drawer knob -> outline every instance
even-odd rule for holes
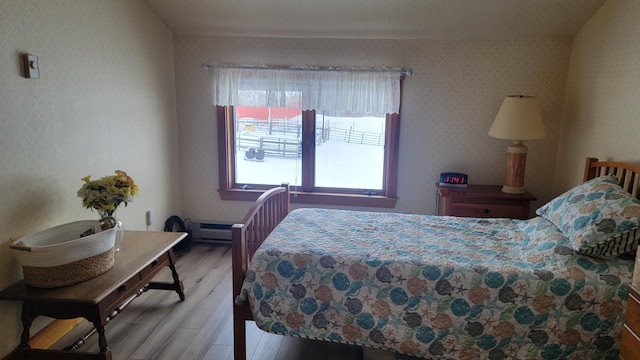
[[[128,286],[127,283],[123,283],[120,287],[120,291],[126,291]]]
[[[483,208],[483,213],[486,214],[487,214],[491,211],[490,210],[485,208],[484,210]]]

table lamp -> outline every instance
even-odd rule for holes
[[[505,98],[499,111],[488,133],[489,136],[500,139],[513,140],[513,143],[507,147],[507,165],[505,181],[501,191],[510,194],[524,194],[526,191],[524,187],[525,166],[526,162],[527,148],[523,143],[524,140],[541,139],[545,137],[544,127],[537,98],[533,96],[515,95],[510,95]]]

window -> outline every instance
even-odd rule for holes
[[[361,109],[303,110],[306,92],[291,86],[277,93],[278,101],[271,101],[275,95],[255,86],[255,81],[248,86],[237,87],[233,95],[238,97],[230,102],[241,105],[217,106],[220,195],[224,200],[253,200],[266,189],[289,182],[293,194],[292,202],[362,206],[391,207],[395,205],[398,153],[399,113],[374,115]]]

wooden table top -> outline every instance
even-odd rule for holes
[[[5,289],[0,292],[0,299],[25,301],[36,300],[43,302],[89,303],[97,304],[129,278],[140,271],[170,249],[186,236],[186,233],[170,232],[125,231],[119,252],[116,252],[114,266],[106,272],[90,280],[68,286],[48,289],[29,286],[23,280]]]

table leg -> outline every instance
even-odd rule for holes
[[[94,324],[99,337],[98,342],[99,346],[99,350],[101,353],[105,353],[109,351],[108,345],[107,344],[107,340],[105,332],[105,327]]]
[[[174,282],[175,289],[178,294],[181,301],[185,301],[185,296],[184,291],[183,284],[180,280],[175,265],[175,256],[172,250],[169,250],[169,263],[170,261],[169,268],[171,269],[172,275]]]
[[[19,348],[24,349],[29,349],[30,347],[29,343],[30,339],[30,327],[32,324],[34,318],[33,315],[33,303],[26,301],[23,303],[21,317],[23,328]]]
[[[172,283],[166,282],[149,282],[147,287],[148,289],[167,290],[172,290],[176,291],[179,296],[181,301],[185,301],[184,287],[182,282],[180,279],[175,266],[175,256],[172,250],[170,250],[165,254],[167,255],[168,265],[167,261],[163,260],[162,265],[166,265],[169,267],[172,273],[173,281]]]
[[[102,304],[98,304],[97,306],[90,310],[90,314],[86,318],[93,324],[96,331],[98,335],[99,352],[103,354],[110,358],[111,356],[111,352],[108,346],[107,337],[106,338],[105,328],[109,320],[108,315]]]

